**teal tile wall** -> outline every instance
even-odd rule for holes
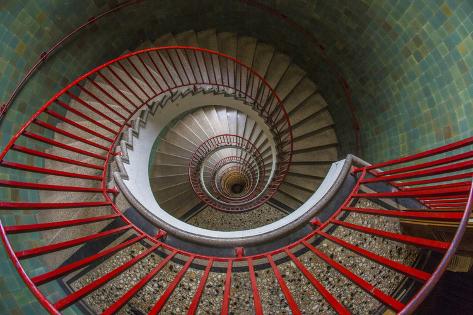
[[[324,44],[327,54],[350,84],[361,129],[363,158],[373,162],[411,153],[472,135],[473,125],[473,3],[469,0],[332,0],[295,0],[291,1],[267,0],[262,2],[277,8],[312,32]],[[323,59],[316,48],[305,37],[274,17],[234,0],[220,1],[147,0],[105,19],[72,39],[43,65],[19,95],[0,126],[1,149],[25,120],[57,91],[79,75],[147,39],[154,39],[161,34],[191,29],[200,30],[210,28],[254,36],[275,46],[292,57],[318,83],[321,92],[328,102],[335,121],[342,154],[354,152],[354,135],[343,92],[336,80],[333,70]],[[40,54],[63,35],[92,16],[119,2],[102,0],[2,0],[0,6],[0,102],[5,101],[24,73]],[[37,314],[41,309],[12,267],[2,247],[0,251],[0,314]],[[20,215],[5,217],[7,225],[30,220]],[[2,200],[10,200],[12,195],[2,190],[0,196]],[[13,178],[11,173],[1,170],[0,178]],[[36,195],[20,195],[21,199],[36,200]]]
[[[361,129],[363,158],[371,162],[380,161],[420,151],[473,135],[473,16],[473,2],[469,0],[401,0],[319,1],[299,1],[297,6],[294,2],[274,1],[278,8],[310,30],[326,47],[327,53],[350,84]],[[324,71],[315,71],[316,81],[323,85],[322,92],[332,107],[336,122],[344,120],[339,117],[347,114],[342,99],[330,81],[324,85],[324,78],[330,76]],[[339,129],[340,138],[344,141],[349,130]],[[306,54],[301,53],[301,58],[310,61]]]

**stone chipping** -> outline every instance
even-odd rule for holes
[[[246,212],[238,213],[229,213],[217,210],[210,207],[207,207],[186,222],[192,225],[207,229],[225,231],[233,231],[245,229],[250,229],[262,226],[276,221],[287,215],[266,203],[258,208]]]

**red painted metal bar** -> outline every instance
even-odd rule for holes
[[[86,236],[71,240],[39,247],[15,252],[18,259],[24,259],[33,257],[53,252],[72,247],[91,241],[102,238],[125,231],[133,227],[129,225],[128,225],[95,234],[91,234]]]
[[[308,248],[317,256],[344,276],[358,286],[374,297],[384,304],[387,305],[396,311],[402,310],[404,306],[403,304],[374,286],[362,278],[353,273],[348,269],[339,263],[335,261],[309,243],[305,239],[301,242]]]
[[[87,115],[75,109],[63,102],[59,100],[55,100],[55,102],[68,111],[73,113],[78,116],[98,126],[103,129],[115,134],[117,131],[93,119]]]
[[[461,186],[461,187],[433,189],[426,187],[422,190],[408,191],[382,192],[370,193],[357,193],[353,195],[353,197],[362,198],[416,198],[442,196],[467,196],[469,190],[469,186]]]
[[[258,315],[262,315],[263,313],[263,309],[262,307],[259,293],[254,269],[253,262],[251,258],[247,258],[247,263],[248,265],[251,284],[253,300],[254,304],[255,314]]]
[[[119,101],[99,84],[90,78],[88,77],[89,82],[102,93],[108,97],[113,103],[118,105],[121,108],[126,111],[130,114],[132,114],[132,111],[126,106],[121,102]],[[87,93],[92,96],[92,94],[85,86],[78,84],[76,85],[83,91]],[[94,93],[93,95],[94,99],[96,97],[98,98]]]
[[[371,228],[342,221],[338,220],[331,220],[331,223],[347,228],[364,233],[381,237],[395,241],[436,250],[447,250],[450,244],[449,242],[446,242],[411,236],[403,234],[394,233],[376,229]]]
[[[293,314],[300,315],[302,314],[297,305],[289,289],[286,284],[277,267],[271,255],[266,255],[267,259],[270,264],[276,278],[282,291],[291,310]]]
[[[38,119],[37,118],[34,122],[34,124],[35,124],[49,130],[53,131],[58,134],[61,134],[70,138],[81,142],[95,147],[101,149],[108,152],[109,148],[108,147],[101,145],[97,143],[84,138],[71,133],[62,129],[56,127],[48,123],[46,123]]]
[[[147,51],[148,58],[149,58],[153,65],[155,70],[156,70],[162,80],[166,86],[167,87],[163,89],[159,83],[158,84],[160,87],[162,91],[169,90],[170,88],[170,87],[165,78],[162,74],[154,59],[151,54],[151,51]]]
[[[113,119],[108,115],[100,111],[71,92],[70,91],[66,91],[66,94],[70,96],[73,99],[88,109],[96,114],[109,121],[115,125],[120,127],[121,125],[117,120]]]
[[[102,313],[103,315],[110,314],[114,314],[120,310],[125,304],[153,278],[154,278],[159,271],[174,257],[177,251],[173,251],[171,254],[167,255],[165,259],[161,260],[157,266],[155,267],[144,277],[115,302]]]
[[[457,182],[448,184],[432,185],[427,185],[419,187],[405,188],[403,186],[402,191],[406,192],[409,191],[417,191],[427,189],[439,189],[457,187],[466,187],[464,186],[470,187],[471,185],[472,184],[468,181],[464,181],[460,182]]]
[[[100,176],[80,174],[71,172],[59,171],[52,169],[37,167],[23,164],[6,161],[0,161],[0,166],[29,172],[40,173],[52,175],[66,177],[78,178],[90,180],[94,180],[101,181],[102,177]]]
[[[411,186],[423,185],[428,184],[438,183],[442,183],[455,180],[468,178],[469,179],[473,177],[473,172],[467,172],[465,173],[460,174],[445,176],[437,177],[428,179],[412,181],[396,182],[396,186],[398,187]]]
[[[105,156],[101,155],[84,150],[76,148],[76,147],[59,142],[42,136],[28,131],[25,131],[23,134],[24,136],[44,143],[64,149],[70,151],[93,157],[97,159],[105,160]]]
[[[145,67],[148,72],[149,75],[153,80],[156,85],[159,89],[160,92],[158,93],[159,92],[154,89],[153,90],[156,95],[158,95],[162,93],[165,89],[166,88],[163,88],[159,82],[156,77],[156,74],[159,75],[159,73],[157,73],[153,74],[154,70],[152,68],[151,70],[151,65],[149,65],[142,59],[144,58],[140,56],[142,55],[136,55],[140,61],[143,66],[144,67]],[[151,58],[150,54],[148,53],[147,55],[149,60],[152,61]]]
[[[403,167],[398,168],[386,171],[381,171],[376,173],[377,176],[383,176],[390,175],[398,173],[403,173],[409,171],[423,169],[438,165],[447,164],[455,162],[473,157],[473,150],[468,152],[462,153],[428,162],[421,163],[409,166]]]
[[[94,93],[91,92],[86,88],[80,85],[77,85],[81,91],[82,91],[91,97],[97,102],[105,108],[119,117],[124,120],[128,120],[126,119],[128,118],[115,109],[110,105],[104,102],[101,98],[97,97]],[[131,111],[127,108],[123,106],[120,106],[120,103],[116,104],[122,109],[131,114]],[[107,91],[103,92],[106,93],[106,92]]]
[[[8,239],[3,226],[0,221],[0,236],[5,247],[5,249],[10,259],[11,259],[21,278],[25,283],[40,303],[50,314],[59,315],[59,313],[57,310],[48,300],[43,294],[34,284],[21,265],[17,257],[16,257]]]
[[[380,163],[374,164],[365,168],[368,170],[375,169],[391,165],[408,162],[416,160],[423,158],[432,156],[447,152],[454,150],[473,144],[473,137],[469,137],[460,141],[449,144],[429,150],[425,151],[412,155],[402,158],[395,159]],[[358,171],[361,169],[357,169],[354,171]]]
[[[177,76],[179,80],[179,85],[183,85],[185,84],[184,81],[181,76],[181,71],[177,68],[175,63],[173,59],[171,57],[168,50],[163,50],[158,53],[163,54],[164,54],[168,57],[165,57],[166,60],[171,63],[171,66],[169,67]],[[182,72],[184,72],[183,70]],[[174,75],[173,76],[174,78]]]
[[[416,294],[410,301],[403,310],[398,313],[401,315],[412,314],[415,310],[424,300],[433,289],[434,287],[440,279],[454,255],[462,239],[464,233],[469,223],[469,219],[473,209],[473,184],[470,190],[469,199],[466,207],[455,235],[447,252],[443,257],[441,261],[427,282]]]
[[[160,91],[162,90],[155,77],[153,76],[151,71],[149,67],[144,61],[141,56],[142,55],[136,55],[142,66],[146,71],[151,79],[153,80],[160,89]],[[146,79],[146,82],[148,86],[154,94],[155,96],[159,94],[159,93]],[[144,76],[143,77],[144,79]]]
[[[473,160],[469,160],[471,161],[462,162],[451,165],[443,166],[435,168],[431,168],[426,170],[421,171],[417,171],[406,173],[394,175],[384,176],[369,178],[364,179],[362,183],[370,183],[384,181],[393,181],[405,179],[410,178],[415,178],[429,176],[437,175],[451,172],[455,172],[464,170],[469,169],[473,167]]]
[[[113,139],[93,130],[84,126],[65,117],[56,112],[49,108],[45,110],[45,112],[54,117],[68,124],[86,132],[97,137],[107,141],[109,142],[113,142]]]
[[[233,259],[232,261],[231,259],[227,261],[227,268],[225,282],[223,296],[221,312],[222,315],[225,315],[229,313],[229,305],[231,293],[231,289],[232,271]]]
[[[132,245],[140,240],[144,239],[145,235],[139,235],[129,240],[111,247],[96,254],[87,257],[80,260],[58,268],[48,272],[31,278],[32,282],[36,285],[40,285],[54,280],[64,275],[84,267],[104,257],[108,256],[125,248]]]
[[[84,202],[61,202],[55,203],[33,202],[6,202],[2,201],[0,204],[0,209],[14,209],[18,210],[23,209],[55,209],[89,207],[96,207],[107,206],[111,203],[102,201]]]
[[[120,216],[119,214],[110,214],[108,215],[71,220],[63,221],[58,221],[45,223],[29,224],[25,225],[5,226],[5,232],[8,234],[26,233],[47,230],[81,225],[103,221],[107,220],[114,219]]]
[[[153,92],[153,90],[147,79],[144,76],[138,69],[132,59],[133,58],[129,58],[125,60],[131,65],[134,70],[139,76],[150,90]],[[137,84],[139,89],[145,94],[148,99],[151,98],[151,94],[150,96],[141,86],[132,75],[132,81],[136,84]],[[121,65],[122,65],[122,63],[118,63]]]
[[[298,258],[297,259],[290,250],[286,248],[285,251],[288,256],[293,261],[296,266],[312,284],[317,290],[331,306],[338,314],[347,314],[345,315],[352,314],[337,300],[333,296],[315,277],[301,262]]]
[[[110,81],[110,79],[106,77],[101,71],[97,72],[97,75],[104,80],[106,84],[107,84],[112,88],[132,106],[135,108],[138,108],[139,106],[140,105],[136,105],[136,103],[130,100],[130,98],[121,90],[114,84]],[[107,67],[106,69],[109,70],[111,69]]]
[[[29,182],[25,182],[5,180],[0,180],[0,186],[24,189],[44,190],[59,191],[83,192],[88,192],[92,193],[101,192],[104,190],[101,188],[92,187],[70,186],[64,185],[42,184],[35,183]],[[117,191],[111,189],[107,189],[107,193],[113,193]]]
[[[111,66],[106,69],[115,76],[124,87],[137,99],[140,103],[144,103],[144,99],[139,96],[123,79],[121,76],[119,76],[112,66]],[[131,77],[131,76],[127,70],[121,65],[121,60],[119,60],[113,65],[118,65],[125,73],[130,79]],[[141,90],[141,87],[136,83],[135,82],[136,86],[138,86]]]
[[[406,210],[387,210],[367,208],[345,207],[342,209],[345,211],[350,211],[360,213],[376,215],[387,216],[399,217],[404,218],[423,219],[446,220],[456,221],[461,219],[463,212],[436,212],[428,211]]]
[[[197,52],[194,50],[193,49],[193,54],[195,62],[192,63],[197,65],[197,69],[199,70],[199,74],[202,79],[202,83],[205,82],[207,82],[207,80],[205,80],[203,72],[200,65],[200,62],[197,56]]]
[[[423,281],[427,281],[431,275],[428,273],[418,269],[402,264],[369,251],[326,233],[321,231],[317,231],[317,234],[362,256],[385,266],[402,273],[417,280]]]
[[[195,81],[190,79],[185,67],[183,63],[181,58],[181,54],[182,54],[184,58],[186,56],[179,50],[177,50],[172,54],[176,56],[179,62],[181,69],[182,69],[187,81],[187,84],[190,84]],[[189,66],[189,67],[191,70],[192,72],[192,67]],[[171,55],[171,51],[168,51],[170,55]],[[173,58],[172,55],[171,58]]]
[[[214,261],[211,257],[208,261],[206,268],[203,274],[198,286],[191,303],[187,314],[190,315],[196,314],[195,313],[197,309],[201,298],[210,272]]]
[[[40,157],[65,163],[70,164],[76,165],[88,168],[100,170],[104,170],[104,166],[92,164],[63,157],[35,150],[22,146],[17,145],[13,145],[12,150],[13,150],[27,154]]]
[[[159,58],[161,62],[161,63],[164,67],[168,76],[171,80],[173,84],[174,88],[175,87],[179,86],[179,84],[177,84],[169,70],[168,67],[165,62],[159,51],[155,51],[155,56],[156,54]]]
[[[142,259],[150,254],[157,249],[161,245],[158,243],[141,253],[115,269],[85,286],[78,290],[72,293],[55,303],[54,305],[56,309],[61,310],[65,308],[75,302],[79,299],[89,294],[126,270]]]
[[[169,298],[174,291],[177,286],[195,258],[194,256],[190,256],[182,268],[175,277],[171,283],[170,283],[165,291],[156,303],[149,313],[149,315],[151,315],[158,314],[162,309]]]

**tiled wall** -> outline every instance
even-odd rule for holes
[[[473,2],[469,0],[400,0],[320,1],[299,1],[299,5],[283,1],[277,1],[281,10],[311,30],[326,47],[327,53],[336,64],[350,84],[361,127],[363,158],[371,162],[384,160],[423,150],[473,135]],[[324,85],[323,93],[330,105],[335,105],[337,93],[330,86]],[[345,114],[343,106],[335,106],[335,119]],[[323,83],[325,73],[317,72],[319,83]]]
[[[269,0],[264,2],[277,8],[312,32],[326,48],[327,54],[350,84],[361,129],[363,158],[372,162],[411,153],[473,135],[473,2],[469,0],[332,0],[297,0],[291,1]],[[235,0],[220,1],[146,0],[141,4],[124,10],[80,34],[66,45],[41,68],[18,97],[0,126],[1,149],[24,121],[58,90],[80,74],[137,45],[145,39],[152,39],[167,32],[178,32],[193,28],[197,30],[216,28],[221,31],[232,31],[257,37],[272,44],[295,59],[321,87],[321,92],[329,104],[335,121],[342,152],[347,153],[354,151],[354,139],[350,117],[342,91],[331,69],[306,37],[290,28],[283,22]],[[2,0],[0,6],[0,102],[5,101],[27,68],[32,65],[41,52],[52,45],[55,41],[91,16],[118,2],[103,0],[68,1],[56,0]],[[2,248],[0,252],[0,314],[40,314],[40,308],[17,275]],[[1,195],[3,201],[9,196]]]

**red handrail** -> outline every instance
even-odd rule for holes
[[[115,153],[115,147],[123,130],[130,124],[130,120],[138,110],[146,106],[148,99],[136,106],[132,103],[123,105],[131,111],[124,121],[110,116],[110,125],[116,121],[120,125],[108,130],[108,150],[104,154],[88,152],[104,164],[94,164],[29,148],[16,142],[24,137],[75,152],[76,148],[33,132],[27,128],[34,123],[36,129],[50,130],[50,125],[36,124],[40,115],[47,114],[50,105],[67,106],[80,114],[83,104],[75,98],[76,105],[60,104],[58,98],[65,94],[74,95],[73,88],[83,81],[113,65],[119,60],[168,51],[177,51],[213,55],[240,64],[236,59],[205,49],[175,46],[149,49],[125,55],[109,62],[83,75],[59,92],[39,109],[10,141],[0,156],[0,166],[10,168],[22,175],[26,172],[43,173],[62,176],[75,176],[73,172],[8,161],[10,150],[73,165],[81,165],[101,172],[100,176],[87,180],[99,179],[103,201],[59,202],[0,201],[0,211],[14,214],[19,209],[51,210],[62,208],[110,207],[114,213],[109,215],[78,220],[44,222],[36,224],[0,226],[0,233],[7,252],[23,280],[46,309],[53,314],[93,292],[156,250],[162,250],[167,262],[175,256],[186,262],[186,271],[193,261],[201,260],[207,267],[192,301],[191,309],[198,307],[206,280],[214,263],[226,263],[225,289],[222,307],[226,309],[231,293],[231,281],[234,267],[246,264],[250,273],[255,309],[261,311],[261,300],[254,274],[253,264],[269,264],[279,286],[294,312],[298,312],[297,298],[287,284],[278,267],[280,258],[289,258],[331,306],[337,311],[346,312],[341,301],[322,285],[318,274],[313,274],[295,257],[301,248],[307,249],[336,271],[387,307],[399,312],[412,312],[432,289],[454,254],[465,231],[472,209],[473,190],[464,189],[469,185],[457,180],[471,177],[473,165],[464,161],[470,156],[453,152],[452,158],[446,159],[442,156],[444,148],[436,152],[438,156],[431,156],[436,162],[427,165],[418,160],[426,156],[420,155],[402,161],[411,163],[418,162],[420,170],[401,165],[389,171],[396,176],[394,188],[402,186],[402,190],[378,191],[373,182],[392,183],[392,176],[374,170],[372,166],[365,166],[353,172],[360,175],[351,193],[335,213],[323,223],[312,217],[313,230],[308,232],[292,243],[273,250],[246,256],[243,248],[236,248],[235,257],[202,255],[174,247],[162,241],[165,231],[161,231],[156,235],[149,235],[131,223],[122,213],[110,196],[114,191],[108,188],[108,166]],[[355,253],[384,268],[389,268],[423,283],[417,295],[405,305],[399,296],[392,296],[390,292],[384,292],[324,252],[315,240],[329,240],[337,246]],[[431,275],[420,268],[385,257],[335,236],[331,231],[334,226],[357,230],[362,233],[390,239],[420,248],[432,249],[445,254]],[[53,304],[37,287],[47,283],[125,248],[138,241],[146,241],[151,247],[118,267]],[[72,263],[33,277],[28,273],[20,262],[28,257],[49,254],[125,230],[133,233],[134,238]],[[406,235],[396,232],[381,230],[343,221],[354,213],[382,217],[427,219],[447,223],[459,223],[454,239],[446,242],[415,235]],[[64,228],[109,219],[117,219],[123,224],[101,232],[59,243],[15,251],[9,239],[9,234],[36,232],[54,228]],[[400,196],[424,202],[412,209],[399,206],[394,209],[374,209],[356,205],[360,196],[373,200],[389,199],[395,202]],[[184,85],[177,76],[172,85],[160,90],[161,94],[177,91],[182,87],[197,87],[201,84],[234,89],[235,93],[245,95],[245,91],[216,82],[188,82]],[[8,187],[38,190],[60,189],[59,185],[26,182],[29,176],[25,176],[25,182],[13,181],[3,181],[1,185]],[[155,310],[159,309],[177,286],[185,271],[175,276],[156,305]],[[126,301],[136,293],[133,288],[119,298],[114,310],[120,309]],[[93,193],[97,190],[64,185],[63,191],[75,191],[79,193]],[[471,150],[469,140],[449,147]],[[137,284],[143,285],[159,271],[157,267]],[[137,96],[143,98],[145,93],[128,82],[129,86],[122,89],[133,89]],[[92,116],[99,114],[91,111],[89,123],[98,123]],[[111,80],[102,87],[117,88]],[[436,198],[432,200],[432,191],[440,191]],[[110,109],[103,112],[113,115]],[[393,162],[385,166],[401,164]],[[77,139],[78,135],[69,134]],[[373,191],[366,192],[367,187]]]
[[[247,211],[255,208],[261,205],[275,193],[276,189],[269,189],[263,194],[263,188],[266,187],[264,180],[266,171],[263,159],[259,150],[254,143],[243,137],[231,134],[224,134],[211,137],[198,146],[192,156],[189,162],[188,170],[190,183],[195,193],[202,201],[215,208],[224,211]],[[208,195],[203,187],[206,184],[201,182],[200,177],[200,171],[203,166],[202,164],[208,155],[221,148],[229,147],[244,150],[251,156],[252,156],[257,164],[257,170],[259,175],[255,184],[247,195],[240,198],[229,198],[222,194],[216,196]],[[282,184],[283,172],[287,172],[287,169],[278,169],[277,174],[269,186],[276,187]],[[226,162],[226,159],[221,160]]]

